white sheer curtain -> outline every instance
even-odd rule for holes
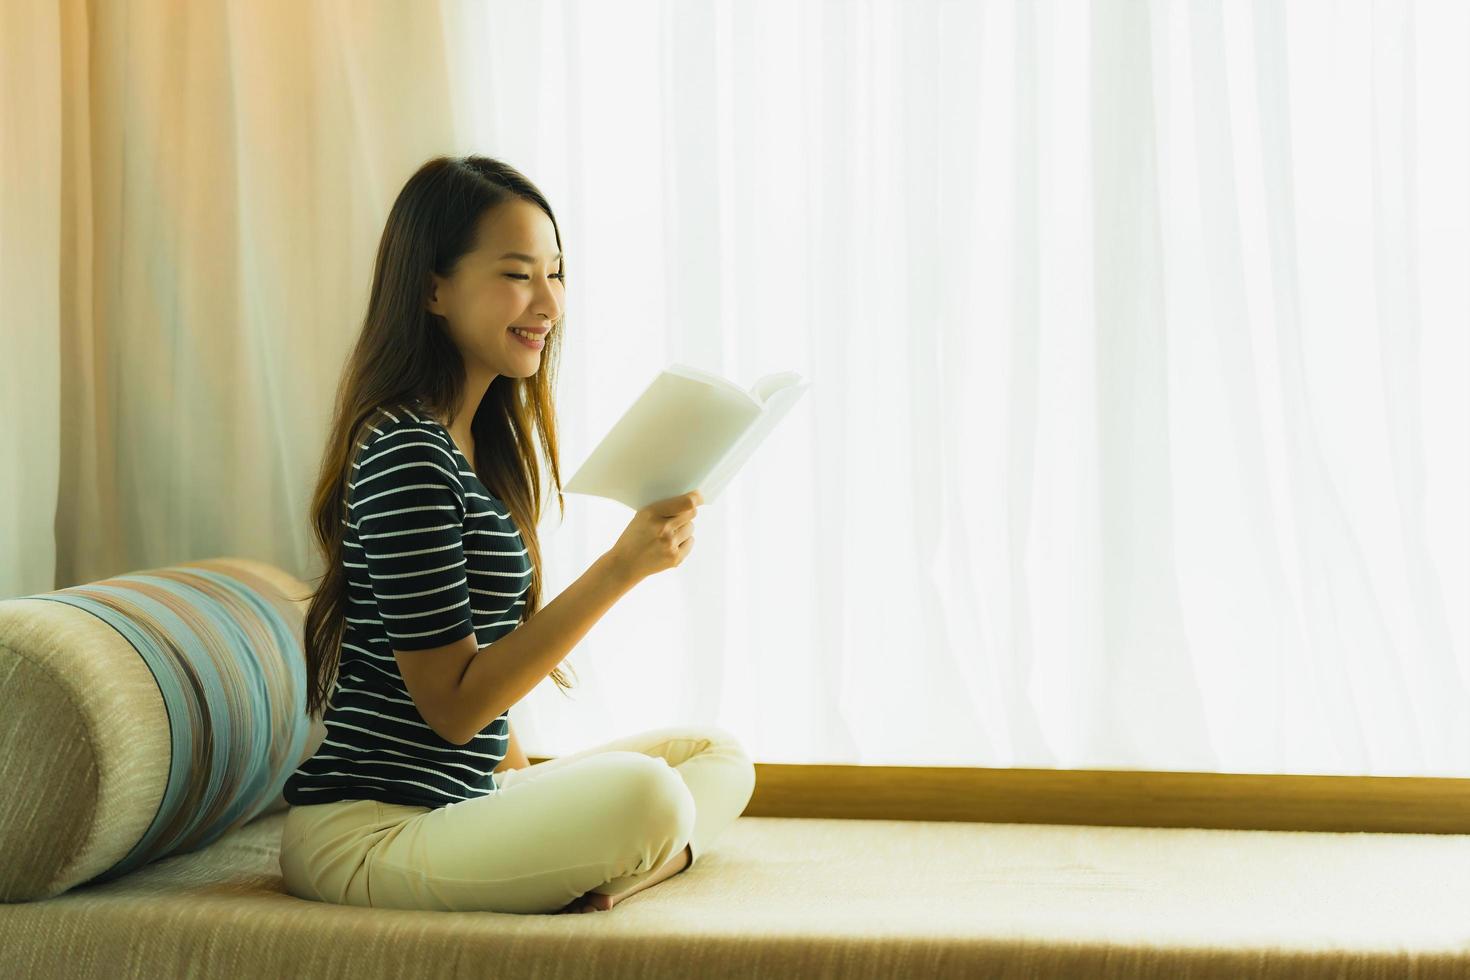
[[[748,383],[770,370],[798,369],[813,387],[718,503],[702,510],[690,559],[634,589],[576,649],[574,699],[545,682],[513,712],[528,752],[552,755],[648,726],[709,722],[737,731],[759,761],[1470,776],[1470,9],[1457,2],[800,2],[374,6],[191,5],[185,19],[145,3],[91,25],[90,185],[63,181],[60,232],[11,176],[77,158],[47,125],[5,142],[3,328],[29,361],[6,369],[5,407],[38,423],[11,439],[4,530],[13,539],[56,516],[56,584],[207,554],[250,554],[312,577],[305,500],[340,359],[358,326],[375,240],[395,190],[427,155],[478,152],[508,159],[542,185],[557,211],[567,253],[569,322],[560,391],[565,477],[660,366],[681,360]],[[566,522],[543,525],[552,596],[609,546],[630,515],[619,504],[569,495]],[[7,12],[2,126],[66,87],[30,86]],[[15,293],[35,279],[16,238],[43,242],[63,269],[59,313]],[[13,593],[50,588],[51,543],[33,535],[16,554]],[[93,213],[88,276],[69,284],[71,209]],[[45,348],[60,334],[61,381]]]
[[[563,404],[569,458],[578,459],[665,360],[695,362],[743,382],[790,367],[814,380],[806,401],[720,502],[702,512],[690,561],[629,595],[573,656],[587,693],[571,704],[544,686],[530,698],[538,745],[573,730],[575,742],[650,722],[716,719],[746,736],[763,761],[1194,769],[1263,772],[1470,774],[1467,667],[1470,256],[1469,19],[1459,3],[1019,3],[626,4],[540,7],[511,21],[462,9],[453,34],[467,132],[559,185],[574,286]],[[573,576],[625,519],[618,506],[574,499],[567,533],[556,538],[556,572]]]

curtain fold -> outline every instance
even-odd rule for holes
[[[575,649],[572,697],[544,683],[515,708],[518,734],[532,754],[557,754],[627,731],[675,723],[724,725],[762,761],[1470,776],[1470,241],[1470,9],[1457,2],[1150,0],[927,2],[404,4],[63,3],[0,5],[0,380],[9,416],[0,515],[6,594],[26,594],[160,564],[230,553],[266,559],[307,580],[319,575],[307,515],[335,383],[362,317],[378,234],[401,183],[430,155],[476,153],[505,158],[539,183],[556,210],[567,255],[568,315],[558,401],[564,479],[662,366],[687,362],[748,385],[769,371],[798,370],[814,385],[717,504],[701,509],[690,560],[637,586]],[[541,529],[551,599],[614,541],[631,515],[612,502],[570,495]]]
[[[7,557],[0,569],[0,595],[12,595],[37,588],[49,589],[57,569],[57,550],[51,527],[57,509],[62,423],[60,419],[61,351],[65,343],[57,326],[69,302],[57,273],[69,230],[63,208],[63,72],[71,58],[67,5],[0,4],[0,395],[10,423],[0,427],[0,553]]]

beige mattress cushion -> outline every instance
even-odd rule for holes
[[[387,910],[330,905],[298,899],[284,890],[278,863],[283,813],[253,821],[199,852],[168,857],[114,882],[84,885],[54,899],[0,907],[0,976],[78,980],[135,976],[433,978],[553,976],[566,980],[618,977],[1195,977],[1462,977],[1470,974],[1470,838],[1456,835],[1246,831],[741,817],[691,869],[628,898],[608,913],[553,915]]]

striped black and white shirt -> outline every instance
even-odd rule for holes
[[[474,632],[478,646],[485,646],[519,626],[532,571],[528,552],[508,510],[482,483],[445,428],[414,402],[386,407],[370,420],[347,482],[348,513],[342,552],[348,580],[348,606],[337,681],[323,716],[327,736],[318,749],[287,778],[283,796],[289,805],[307,805],[353,799],[436,807],[498,790],[493,771],[507,752],[508,710],[462,746],[443,739],[423,720],[405,686],[394,655],[445,646]]]

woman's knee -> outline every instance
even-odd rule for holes
[[[627,819],[646,825],[651,822],[659,825],[658,829],[673,836],[692,831],[696,810],[693,798],[679,773],[664,758],[636,752],[621,753],[619,783],[623,812]]]
[[[735,774],[733,778],[738,779],[743,787],[745,803],[752,797],[756,780],[756,772],[753,762],[740,739],[732,732],[717,726],[705,726],[704,730],[718,751],[726,760]]]

